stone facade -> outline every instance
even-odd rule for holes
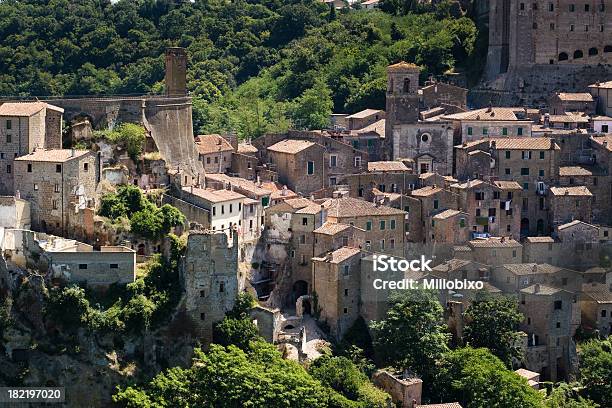
[[[228,248],[227,235],[222,233],[198,233],[189,234],[184,261],[184,267],[182,275],[186,298],[185,309],[196,329],[197,335],[205,344],[210,344],[213,339],[213,325],[224,318],[225,314],[233,308],[238,291],[238,249],[237,234],[233,235],[233,245]]]
[[[0,228],[30,229],[31,218],[30,211],[30,206],[29,202],[18,197],[10,196],[0,196]]]
[[[45,150],[39,149],[15,160],[15,172],[14,176],[15,184],[19,186],[21,197],[29,201],[31,205],[31,223],[33,229],[64,235],[72,229],[79,227],[78,220],[74,218],[75,210],[95,207],[95,193],[100,177],[98,156],[91,151],[65,150]]]

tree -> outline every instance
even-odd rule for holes
[[[251,341],[258,339],[259,335],[257,327],[249,319],[241,319],[231,318],[226,316],[224,319],[216,324],[213,331],[213,342],[225,346],[233,345],[243,349],[247,349]]]
[[[516,299],[504,296],[492,296],[479,293],[476,298],[468,308],[465,313],[466,324],[464,332],[464,341],[472,347],[476,348],[485,347],[504,362],[506,366],[511,367],[513,358],[520,358],[521,354],[520,345],[520,335],[518,331],[518,327],[524,316],[519,312]]]
[[[46,314],[48,318],[52,319],[55,323],[68,330],[75,330],[81,327],[87,326],[91,310],[89,302],[86,297],[84,289],[74,285],[62,288],[58,287],[52,288],[49,293],[49,298],[46,307]]]
[[[544,404],[545,408],[597,408],[600,406],[592,401],[585,399],[578,395],[574,388],[579,388],[579,384],[574,384],[560,383],[557,387],[553,388],[549,396],[545,399]]]
[[[389,308],[384,320],[372,322],[370,326],[373,332],[375,356],[380,365],[391,365],[413,370],[425,377],[429,377],[435,370],[435,364],[442,354],[448,351],[449,335],[443,322],[443,309],[433,292],[421,290],[412,290],[392,293],[389,300]]]
[[[331,97],[331,91],[323,81],[317,81],[313,87],[305,91],[296,101],[293,109],[292,118],[295,124],[299,127],[309,129],[321,129],[326,128],[329,124],[330,117],[332,113],[333,103]]]
[[[542,408],[542,396],[528,384],[526,380],[504,366],[503,362],[484,348],[476,349],[467,347],[446,353],[440,360],[433,387],[433,397],[442,401],[459,401],[462,406],[473,408],[507,407],[518,408]]]
[[[591,340],[585,343],[580,344],[579,348],[580,368],[580,382],[585,388],[584,392],[586,397],[603,407],[608,407],[612,406],[612,383],[610,380],[612,377],[612,340],[609,338],[604,340]]]
[[[156,308],[156,304],[142,294],[138,294],[129,300],[129,301],[123,310],[123,319],[127,328],[132,331],[137,332],[141,332],[148,329],[151,323],[151,318]]]
[[[268,406],[304,408],[328,406],[331,391],[309,375],[298,363],[284,359],[274,346],[263,342],[254,342],[250,348],[246,351],[234,346],[225,347],[213,344],[206,354],[196,348],[194,362],[190,369],[182,370],[173,369],[157,376],[142,388],[132,386],[121,390],[113,397],[114,401],[124,406],[133,407],[149,404],[153,406],[167,406],[182,407],[203,406],[223,408]]]

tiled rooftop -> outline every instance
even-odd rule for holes
[[[317,257],[312,259],[317,261],[333,263],[335,264],[340,263],[361,252],[360,248],[346,247],[342,247],[328,254],[328,257]]]
[[[404,211],[394,208],[382,205],[377,205],[371,202],[359,199],[348,197],[342,197],[344,198],[330,199],[323,204],[328,211],[328,216],[345,217],[355,217],[373,215],[371,216],[386,215],[400,215],[405,213]]]
[[[593,102],[594,101],[593,96],[589,93],[566,93],[560,92],[562,93],[557,93],[558,98],[563,101],[589,102]]]
[[[580,166],[561,166],[563,167],[559,167],[559,176],[592,176],[593,172],[587,168]]]
[[[89,150],[58,149],[35,149],[33,152],[15,159],[15,161],[24,161],[47,162],[52,162],[57,163],[66,162],[90,153]]]
[[[316,233],[327,235],[335,235],[350,228],[350,226],[346,224],[327,222],[320,227],[314,230],[313,232]]]
[[[229,142],[224,138],[217,134],[210,134],[208,135],[200,135],[195,137],[195,141],[197,149],[200,154],[209,154],[227,151],[233,151],[233,148]]]
[[[19,117],[28,117],[40,112],[43,108],[47,108],[58,111],[63,113],[64,109],[42,102],[7,102],[0,105],[0,116]]]
[[[183,191],[187,192],[202,198],[210,202],[215,203],[228,201],[242,199],[246,198],[243,195],[233,191],[223,189],[221,190],[205,189],[194,187],[183,187]]]
[[[523,263],[519,264],[507,264],[503,265],[507,270],[516,275],[548,274],[555,273],[561,270],[561,268],[545,263],[541,264],[529,263]]]
[[[368,172],[381,172],[402,171],[408,171],[408,168],[402,162],[398,161],[380,161],[376,162],[368,162]]]
[[[572,196],[592,196],[592,194],[586,186],[571,186],[567,187],[550,187],[550,192],[555,196],[565,196],[563,195]]]
[[[287,139],[279,142],[268,147],[269,152],[270,151],[291,154],[295,154],[310,147],[315,145],[315,143],[310,141],[304,140],[299,140]]]
[[[442,188],[434,186],[427,186],[422,188],[414,190],[411,193],[412,196],[417,197],[427,197],[435,194],[443,190]]]
[[[489,238],[481,239],[477,239],[469,241],[470,246],[477,248],[493,248],[516,247],[521,247],[520,243],[513,239],[508,238],[504,237],[491,237]]]

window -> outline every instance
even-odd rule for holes
[[[429,134],[425,133],[421,136],[421,141],[425,143],[428,142],[429,138]]]
[[[523,134],[523,129],[522,127],[518,127],[517,130],[517,134],[518,136],[522,136]],[[535,28],[537,28],[536,26]]]
[[[347,297],[348,295],[348,289],[344,289],[344,296]]]
[[[214,159],[215,164],[219,163],[218,162],[218,157],[215,156]]]
[[[534,10],[538,10],[538,5],[537,3],[533,3],[532,5],[532,9]]]
[[[57,164],[56,167],[56,173],[60,173],[62,172],[62,168],[61,164]]]
[[[201,320],[205,320],[205,315],[206,317],[205,313],[200,313],[200,318]]]
[[[350,266],[347,264],[343,266],[343,276],[344,278],[348,278],[350,274]],[[367,244],[370,241],[366,241]]]
[[[561,323],[560,322],[556,322],[556,328],[560,328],[561,327]]]
[[[520,10],[524,10],[525,8],[525,4],[524,3],[520,3]]]
[[[553,30],[555,30],[555,25],[554,23],[550,23],[550,28],[551,32]]]
[[[475,200],[479,201],[484,200],[485,197],[484,192],[475,192]]]
[[[511,230],[511,225],[509,224],[507,224],[506,228],[507,232],[510,232]]]
[[[6,137],[6,141],[7,143],[11,143],[12,141],[12,136],[9,134],[7,134]]]
[[[554,310],[561,310],[562,308],[562,301],[560,300],[556,300],[558,301],[554,301]]]
[[[348,314],[348,308],[344,307],[346,308],[343,308],[343,312],[344,314]]]
[[[89,163],[84,163],[83,166],[83,170],[84,172],[88,172],[89,167]]]
[[[544,160],[545,156],[545,152],[544,151],[540,151],[539,154],[539,158],[540,160]]]
[[[231,214],[233,211],[233,204],[229,204],[229,213]]]
[[[506,175],[510,175],[511,173],[511,169],[509,168],[505,168],[505,173]]]
[[[403,92],[410,92],[410,79],[408,78],[404,78],[403,83]]]
[[[482,130],[482,134],[484,135],[488,135],[488,128],[486,127],[485,126]]]
[[[12,169],[11,165],[7,165],[7,169],[6,167],[7,171],[6,171],[9,175],[12,171]]]
[[[548,5],[548,9],[550,12],[554,11],[554,5],[553,3],[549,3]]]
[[[460,227],[463,228],[465,227],[465,218],[460,218],[459,223]]]
[[[34,190],[37,191],[38,191],[39,187],[38,189],[38,184],[35,183],[34,186]]]
[[[500,199],[500,192],[498,191],[494,191],[493,194],[493,199]]]
[[[307,217],[303,217],[302,220],[302,225],[304,226],[308,225],[308,219]]]
[[[391,239],[390,242],[390,247],[391,249],[395,249],[395,239]]]
[[[115,263],[116,264],[110,264],[110,269],[118,269],[119,267],[119,265]]]
[[[84,270],[88,269],[88,265],[86,264],[79,264],[79,267],[78,265],[79,270]]]
[[[607,313],[608,312],[604,309],[602,309],[601,312],[601,317],[606,317]]]
[[[529,175],[529,168],[521,168],[521,175],[524,176]]]
[[[380,230],[385,230],[386,225],[385,220],[381,220],[380,223]]]
[[[523,161],[524,160],[530,160],[532,157],[532,152],[530,151],[522,151],[521,153]]]
[[[545,175],[545,171],[542,169],[540,169],[539,172],[539,177],[544,177]]]
[[[55,210],[59,209],[58,208],[58,200],[52,200],[52,208]]]
[[[337,155],[330,155],[329,160],[329,166],[332,167],[336,167],[337,165]]]
[[[7,120],[6,123],[6,129],[10,130],[11,128],[12,130],[12,120]]]
[[[224,205],[221,205],[221,214],[225,214],[225,209]]]
[[[212,210],[213,214],[214,217],[216,214],[216,207],[213,206]]]
[[[589,4],[585,4],[584,6],[584,10],[585,12],[589,12],[590,10],[590,6]]]
[[[312,161],[308,161],[307,166],[307,174],[309,175],[313,175],[314,173],[314,162]]]
[[[358,168],[361,167],[361,158],[360,156],[356,156],[354,159],[354,166]]]
[[[569,6],[569,10],[570,12],[574,12],[575,10],[575,4],[570,4]]]
[[[391,230],[395,230],[396,226],[396,222],[393,218],[391,221],[390,219],[390,228]]]
[[[211,161],[210,157],[207,157],[206,159],[206,163],[209,164],[211,163]]]
[[[305,240],[306,236],[305,235],[301,235],[300,238],[300,244],[305,244]]]
[[[381,250],[385,250],[385,241],[384,239],[380,241],[380,248]]]
[[[523,182],[523,189],[526,191],[530,190],[529,189],[529,183],[525,182],[524,184]]]
[[[336,185],[337,183],[337,178],[335,177],[330,177],[329,180],[329,185],[332,186]]]
[[[367,221],[366,224],[366,229],[367,231],[371,231],[372,229],[372,221]]]
[[[503,127],[502,130],[502,135],[507,136],[508,134],[508,129],[505,127]]]
[[[509,151],[505,151],[505,157],[506,159],[510,159],[511,157],[511,152]]]
[[[575,28],[574,24],[570,24],[570,26],[569,31],[572,32],[573,32]]]
[[[27,165],[27,172],[30,173],[32,172],[32,164],[30,163],[28,164]]]
[[[469,135],[473,135],[473,129],[472,127],[468,127],[467,130],[467,134]]]

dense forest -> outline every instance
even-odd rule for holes
[[[163,91],[164,51],[167,46],[187,47],[189,57],[188,88],[194,99],[194,124],[196,132],[233,131],[244,137],[255,137],[267,131],[283,130],[290,126],[312,128],[323,126],[330,112],[351,112],[367,107],[384,108],[385,65],[402,60],[414,62],[423,67],[423,78],[459,69],[472,78],[477,76],[480,40],[474,23],[457,4],[446,0],[434,6],[410,1],[383,0],[382,11],[357,10],[353,7],[336,10],[317,0],[238,0],[229,2],[220,0],[173,1],[169,0],[50,0],[0,1],[0,96],[33,96],[158,93]]]

